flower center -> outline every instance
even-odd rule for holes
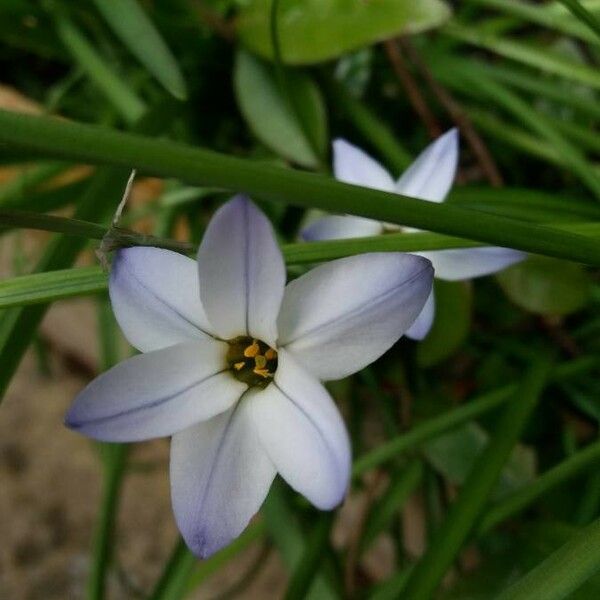
[[[245,336],[241,336],[228,341],[229,347],[226,358],[230,369],[235,378],[251,386],[265,388],[273,379],[278,363],[277,352],[263,341]]]

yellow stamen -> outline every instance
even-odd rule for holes
[[[254,357],[258,354],[260,350],[259,345],[256,340],[253,340],[253,343],[249,346],[245,348],[244,352],[244,356],[249,358],[253,358]]]
[[[254,357],[256,368],[261,369],[265,368],[267,364],[267,360],[266,357],[261,355],[258,355]]]
[[[267,360],[272,360],[276,358],[277,357],[277,353],[274,349],[270,348],[269,347],[265,353],[265,356]]]
[[[268,378],[273,376],[268,369],[264,369],[256,368],[252,371],[256,374],[263,377],[264,378]]]
[[[234,368],[239,371],[240,370],[244,367],[245,363],[246,362],[242,361],[234,364]]]

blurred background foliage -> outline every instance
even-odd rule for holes
[[[428,142],[453,125],[461,130],[461,166],[449,203],[594,236],[600,232],[600,102],[600,1],[467,0],[463,2],[374,0],[250,0],[1,0],[0,5],[0,107],[165,137],[258,161],[329,174],[331,139],[340,136],[359,144],[399,174]],[[249,584],[274,552],[282,558],[278,588],[288,598],[496,598],[600,598],[600,484],[599,397],[600,283],[598,272],[572,262],[533,256],[498,275],[471,282],[436,282],[437,313],[433,329],[421,344],[403,340],[377,364],[330,388],[348,420],[356,461],[348,514],[319,514],[284,486],[275,485],[259,517],[240,539],[211,559],[198,564],[179,542],[165,569],[142,595],[156,599],[203,597],[204,581],[252,545],[260,546],[257,559],[218,597],[249,597]],[[91,371],[101,371],[127,355],[104,296],[100,270],[91,266],[97,241],[59,235],[30,252],[8,218],[17,210],[46,213],[107,225],[119,200],[128,174],[120,168],[51,160],[0,143],[0,216],[3,280],[0,284],[0,388],[5,392],[27,347],[34,347],[41,370],[51,349],[38,328],[51,299],[96,293],[99,357]],[[123,225],[144,233],[197,243],[214,208],[228,196],[220,190],[141,178],[147,192],[125,212]],[[129,471],[125,447],[104,445],[98,459],[105,479],[88,568],[87,598],[106,597],[105,577],[119,568],[112,547],[119,544],[119,490]],[[262,203],[284,243],[294,242],[307,215],[297,207]],[[24,276],[33,272],[51,272],[44,280]],[[292,265],[290,277],[303,272],[304,266]]]

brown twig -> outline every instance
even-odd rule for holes
[[[437,81],[420,55],[408,39],[404,38],[399,41],[408,54],[412,63],[416,65],[433,93],[458,127],[469,144],[482,169],[491,185],[495,187],[502,187],[503,180],[496,164],[483,140],[474,127],[471,121],[460,105],[446,88]]]
[[[401,50],[396,41],[391,39],[384,42],[384,47],[393,70],[405,89],[410,102],[427,129],[429,135],[433,140],[441,135],[442,130],[435,116],[429,107],[422,94],[416,81],[407,66]]]

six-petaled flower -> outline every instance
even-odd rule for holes
[[[95,439],[119,442],[171,436],[171,488],[175,518],[186,542],[197,555],[207,557],[238,536],[261,505],[277,472],[318,508],[330,509],[341,503],[349,484],[351,457],[348,435],[338,409],[320,381],[343,378],[363,368],[388,350],[414,322],[431,291],[433,270],[426,258],[397,253],[364,254],[322,264],[287,285],[284,263],[268,219],[248,200],[240,196],[223,206],[215,215],[205,233],[196,261],[167,250],[142,246],[118,250],[109,279],[110,300],[116,317],[128,341],[141,352],[98,377],[81,392],[66,416],[67,425]]]

